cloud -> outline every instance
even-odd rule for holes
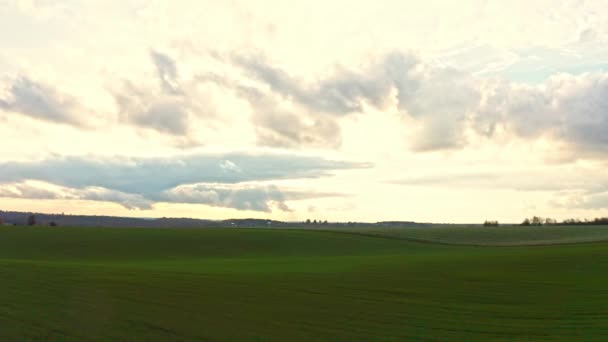
[[[222,206],[245,210],[268,211],[272,203],[282,210],[286,210],[285,201],[315,197],[332,196],[336,194],[303,192],[289,190],[283,191],[276,187],[255,183],[298,178],[317,178],[329,176],[334,170],[364,168],[369,164],[334,161],[318,158],[271,154],[261,155],[232,153],[199,155],[169,158],[118,158],[104,159],[77,157],[49,159],[35,162],[0,162],[0,183],[6,186],[0,192],[0,197],[83,199],[118,203],[130,209],[150,209],[155,202],[162,201],[181,203],[200,203],[215,206]],[[62,189],[53,192],[24,184],[30,181],[43,182]]]
[[[369,100],[378,105],[385,101],[390,89],[381,79],[376,85],[376,79],[361,79],[362,75],[345,70],[313,84],[308,84],[291,76],[288,72],[276,67],[260,55],[234,55],[220,62],[232,63],[245,72],[245,80],[258,82],[250,85],[243,85],[242,80],[231,80],[212,74],[201,75],[199,79],[206,82],[211,82],[235,91],[236,95],[249,103],[252,111],[252,123],[256,133],[258,145],[287,148],[337,148],[341,143],[341,131],[339,119],[349,114],[363,111],[363,102]]]
[[[185,80],[180,77],[178,63],[167,54],[152,49],[150,57],[155,69],[156,88],[142,82],[125,81],[113,93],[118,109],[119,122],[168,135],[189,146],[201,143],[195,129],[203,124],[209,129],[219,118],[212,92],[204,92],[201,87],[222,87],[248,103],[252,111],[251,124],[259,145],[286,148],[338,148],[341,143],[341,119],[350,115],[373,115],[374,111],[397,111],[404,120],[403,130],[413,151],[424,151],[463,148],[479,137],[492,140],[499,132],[503,137],[528,140],[545,138],[567,147],[570,153],[582,157],[596,158],[606,155],[608,147],[608,73],[599,72],[574,75],[558,74],[535,86],[492,77],[484,79],[453,67],[445,67],[423,61],[420,57],[409,53],[393,52],[375,58],[358,68],[335,67],[332,71],[304,80],[257,54],[233,54],[218,60],[230,67],[236,66],[240,74],[235,78],[208,74]],[[43,84],[22,77],[13,81],[0,98],[0,109],[25,115],[42,120],[80,126],[86,126],[92,115],[71,97]]]
[[[148,128],[163,133],[179,136],[184,136],[188,135],[190,127],[190,114],[188,111],[188,106],[182,98],[172,96],[158,97],[136,90],[132,85],[127,83],[122,89],[121,92],[115,95],[116,102],[118,103],[122,120],[138,127]]]
[[[73,198],[81,200],[86,200],[117,203],[130,210],[148,210],[153,208],[153,201],[144,197],[143,195],[139,194],[126,193],[109,189],[98,187],[88,187],[84,189],[71,189],[70,193]]]
[[[604,185],[600,184],[608,184],[608,177],[601,172],[596,170],[572,168],[560,168],[554,165],[554,172],[549,174],[544,170],[536,170],[532,169],[507,171],[446,172],[424,175],[389,181],[392,184],[427,187],[432,186],[444,188],[448,187],[453,188],[488,189],[500,189],[526,191],[548,191],[581,190],[595,191]]]
[[[40,199],[58,199],[63,198],[60,194],[55,191],[50,190],[26,183],[17,183],[15,184],[4,185],[0,187],[0,197],[9,198],[17,198]]]
[[[608,209],[608,191],[563,191],[554,195],[554,197],[551,202],[554,207],[561,208],[576,209],[599,210],[603,210]]]
[[[290,76],[288,72],[272,66],[270,62],[259,56],[236,56],[232,61],[245,70],[246,74],[267,86],[274,94],[291,103],[302,108],[295,114],[270,110],[260,110],[253,120],[260,128],[257,133],[269,131],[280,137],[296,136],[291,132],[279,129],[285,126],[282,121],[295,122],[295,129],[299,127],[297,115],[315,122],[316,129],[327,133],[314,136],[318,140],[325,141],[327,145],[336,147],[339,143],[339,135],[337,119],[350,114],[367,112],[366,106],[372,106],[379,110],[387,110],[391,104],[396,103],[397,109],[404,115],[416,120],[421,128],[412,135],[411,147],[416,150],[426,150],[452,148],[464,144],[462,134],[467,117],[476,107],[480,97],[479,91],[471,75],[453,68],[438,67],[424,63],[415,55],[396,52],[386,55],[357,70],[351,70],[341,67],[314,82],[306,82]],[[253,107],[264,107],[262,102],[249,100]],[[270,140],[265,134],[260,134],[262,141]],[[275,139],[275,145],[280,145],[280,139]],[[292,139],[293,143],[302,143],[297,139]],[[312,119],[310,113],[316,114]]]
[[[514,83],[500,82],[492,84],[485,89],[486,94],[486,101],[481,106],[476,118],[477,122],[486,125],[501,126],[504,130],[522,138],[531,139],[544,136],[565,143],[573,149],[584,155],[608,152],[608,96],[608,73],[589,73],[578,76],[563,74],[552,77],[542,84],[537,86],[532,86]]]
[[[300,106],[288,105],[275,98],[271,95],[265,94],[253,88],[239,87],[238,93],[247,99],[253,112],[252,121],[257,137],[258,145],[265,146],[288,148],[321,147],[335,148],[341,144],[340,126],[333,118],[325,116],[320,113],[311,112]]]
[[[315,118],[302,118],[297,114],[288,112],[276,111],[264,111],[255,116],[254,122],[259,144],[265,146],[292,148],[317,147],[336,148],[341,144],[340,126],[334,119],[321,117]]]
[[[234,62],[246,71],[248,75],[264,83],[275,93],[302,105],[311,110],[341,115],[362,111],[361,100],[368,98],[372,91],[379,91],[378,96],[386,95],[386,90],[380,85],[373,86],[374,80],[366,79],[360,79],[361,75],[344,71],[335,74],[314,84],[308,84],[294,78],[285,71],[271,66],[271,63],[260,56],[238,56],[234,58]]]
[[[335,194],[286,190],[281,189],[273,185],[243,184],[232,185],[212,184],[198,184],[187,186],[181,186],[164,192],[158,196],[158,200],[162,201],[180,203],[205,204],[210,206],[234,208],[240,210],[249,210],[266,212],[270,212],[274,206],[283,211],[291,211],[285,202],[291,200],[297,200],[333,196],[342,196],[339,194]]]
[[[177,138],[184,138],[192,143],[198,141],[192,132],[198,118],[205,118],[209,124],[215,113],[213,101],[205,94],[200,93],[198,86],[199,81],[180,82],[176,62],[166,54],[156,51],[151,51],[150,56],[155,67],[159,85],[158,89],[148,87],[145,83],[136,84],[135,82],[128,80],[123,81],[120,87],[112,91],[118,110],[120,121],[141,128],[153,130],[163,134],[168,134]]]
[[[178,95],[182,94],[179,84],[178,79],[178,74],[177,67],[175,61],[165,54],[154,50],[150,52],[153,61],[156,67],[162,90],[166,93],[173,95]]]
[[[422,151],[461,148],[469,144],[468,134],[493,137],[497,130],[525,139],[545,137],[564,143],[581,152],[589,154],[606,152],[608,148],[608,85],[608,73],[598,72],[578,75],[558,74],[537,85],[531,85],[494,78],[483,79],[452,67],[444,67],[424,62],[416,55],[394,52],[372,61],[367,65],[353,71],[340,67],[312,82],[297,79],[259,55],[238,55],[231,60],[245,72],[245,74],[269,89],[272,95],[292,105],[295,111],[281,110],[259,99],[266,95],[262,90],[255,95],[243,93],[257,111],[254,120],[260,141],[267,144],[290,147],[305,143],[298,132],[307,131],[301,123],[306,120],[311,130],[315,124],[319,133],[308,139],[317,145],[338,146],[340,140],[330,140],[339,134],[338,118],[355,113],[367,113],[367,105],[380,110],[397,109],[405,119],[411,150]],[[291,126],[285,122],[294,122]]]
[[[515,171],[460,172],[429,174],[391,181],[388,183],[406,186],[463,189],[472,189],[478,191],[484,191],[489,189],[504,190],[513,190],[525,192],[543,192],[550,193],[552,197],[548,204],[556,208],[579,209],[591,209],[595,210],[608,208],[608,178],[603,167],[595,168],[584,168],[554,166],[550,173],[545,169],[531,169]]]
[[[342,115],[363,111],[362,101],[368,100],[373,103],[379,105],[389,94],[391,82],[378,73],[383,70],[366,70],[362,72],[350,71],[342,68],[315,82],[309,83],[295,78],[285,71],[272,66],[270,61],[259,55],[241,55],[233,57],[233,62],[244,70],[248,76],[252,77],[266,85],[276,94],[300,104],[312,111],[318,111],[331,114]]]
[[[340,197],[344,195],[336,193],[327,193],[289,189],[282,189],[274,185],[253,183],[237,184],[220,184],[216,183],[183,185],[157,193],[136,194],[118,191],[96,186],[91,186],[79,189],[59,186],[42,182],[20,182],[22,183],[0,184],[0,198],[13,198],[55,200],[85,200],[116,203],[130,210],[151,210],[157,202],[189,204],[201,204],[211,206],[263,212],[270,212],[275,208],[282,211],[291,211],[285,201],[289,201],[325,197]]]
[[[98,187],[89,187],[78,189],[58,186],[42,182],[26,182],[4,184],[0,184],[0,198],[15,198],[53,200],[61,199],[66,200],[87,200],[109,202],[117,203],[130,210],[137,209],[143,210],[152,209],[152,201],[146,199],[142,196],[137,194],[130,194]]]
[[[77,126],[85,126],[87,121],[85,117],[91,113],[81,106],[75,99],[68,95],[60,92],[47,85],[32,80],[26,77],[17,77],[8,87],[6,97],[0,97],[0,109],[11,112],[19,113],[23,115],[53,123],[67,124]]]

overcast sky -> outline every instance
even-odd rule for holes
[[[212,218],[260,217],[287,220],[319,219],[333,221],[411,220],[441,222],[480,222],[489,219],[515,223],[530,215],[559,218],[607,216],[608,201],[608,2],[601,0],[494,1],[488,0],[434,1],[152,1],[0,0],[0,210],[11,210],[151,217],[189,217]]]

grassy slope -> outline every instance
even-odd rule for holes
[[[68,340],[94,336],[106,340],[158,339],[163,340],[213,339],[307,340],[314,339],[341,340],[364,339],[379,340],[404,339],[502,339],[511,338],[550,339],[599,338],[608,334],[608,273],[608,244],[494,248],[444,246],[340,233],[272,230],[174,230],[43,228],[0,228],[0,340],[13,340],[26,338]]]
[[[599,242],[608,242],[608,226],[551,226],[533,227],[511,226],[490,227],[472,226],[434,226],[430,227],[397,227],[339,228],[339,230],[356,233],[382,236],[415,241],[463,245],[499,246],[542,245]]]

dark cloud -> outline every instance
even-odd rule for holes
[[[217,206],[267,211],[270,202],[276,203],[279,208],[286,208],[283,201],[304,198],[309,193],[300,193],[292,191],[284,192],[275,187],[264,186],[238,185],[245,182],[268,181],[301,178],[315,178],[329,176],[334,170],[370,167],[368,164],[343,162],[311,157],[300,157],[285,155],[261,155],[232,153],[219,155],[197,155],[178,158],[127,158],[101,159],[78,157],[49,159],[35,162],[8,162],[0,163],[0,184],[12,185],[13,190],[4,190],[0,195],[12,197],[28,197],[23,190],[15,189],[14,184],[21,184],[29,180],[41,181],[68,188],[69,198],[107,201],[119,203],[128,208],[148,209],[154,202],[163,201],[186,203],[201,203]],[[32,187],[28,193],[35,195]],[[326,196],[330,194],[317,194],[314,196]]]
[[[159,80],[160,80],[162,90],[166,93],[172,95],[181,95],[182,93],[179,85],[178,78],[178,72],[176,64],[174,60],[167,55],[163,53],[154,50],[149,53],[156,67]]]
[[[88,113],[78,102],[68,95],[63,94],[49,86],[32,80],[26,77],[19,77],[12,82],[8,89],[8,98],[0,98],[0,109],[18,113],[37,119],[55,123],[67,124],[78,126],[83,126],[87,123],[85,117]]]

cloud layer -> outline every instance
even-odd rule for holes
[[[576,75],[558,74],[537,85],[518,83],[498,78],[481,78],[452,67],[445,67],[423,61],[420,57],[411,54],[395,52],[374,58],[359,68],[338,67],[311,80],[300,79],[258,54],[237,54],[216,58],[225,68],[240,76],[225,77],[208,73],[200,73],[186,81],[180,78],[177,62],[164,53],[152,49],[149,55],[155,68],[156,88],[126,80],[112,92],[117,106],[119,121],[137,128],[146,129],[192,142],[201,142],[193,128],[203,126],[211,129],[229,113],[217,113],[212,97],[200,91],[206,87],[218,88],[247,103],[251,109],[250,124],[256,135],[259,145],[286,148],[338,148],[341,143],[341,119],[354,115],[373,115],[374,111],[397,111],[403,119],[403,130],[412,151],[423,151],[462,148],[471,143],[471,136],[491,138],[498,134],[529,140],[547,138],[566,145],[585,156],[604,155],[608,147],[608,74],[599,72]],[[19,77],[9,84],[5,96],[0,96],[0,109],[42,120],[84,127],[90,120],[90,111],[72,97],[25,77]]]
[[[259,155],[234,153],[219,155],[196,155],[179,158],[124,158],[102,159],[77,157],[50,159],[34,162],[12,162],[0,163],[0,183],[5,185],[0,191],[0,197],[52,199],[78,199],[117,202],[130,209],[148,209],[156,202],[192,203],[245,210],[270,211],[271,202],[280,210],[286,210],[285,201],[314,197],[323,197],[331,194],[288,190],[284,191],[275,186],[261,183],[280,180],[329,176],[335,170],[370,167],[366,164],[334,161],[319,158],[282,155]],[[62,187],[60,190],[28,184],[31,180]]]
[[[390,110],[394,107],[415,126],[411,127],[404,126],[404,131],[410,131],[410,146],[415,150],[432,150],[463,147],[468,143],[466,134],[471,133],[481,136],[492,137],[497,130],[525,139],[533,139],[543,136],[565,143],[582,152],[605,152],[608,145],[608,73],[590,73],[577,76],[567,75],[557,75],[538,85],[529,85],[498,79],[482,79],[450,67],[442,67],[426,63],[416,56],[396,52],[387,55],[358,70],[339,69],[310,84],[294,78],[287,72],[272,66],[261,57],[239,57],[234,59],[236,64],[245,70],[246,74],[266,85],[274,95],[302,107],[301,117],[312,111],[337,126],[335,118],[355,113],[366,113],[366,105],[381,110]],[[257,120],[271,130],[280,132],[280,118],[277,114],[272,120]],[[281,116],[286,120],[290,120],[290,112]]]

